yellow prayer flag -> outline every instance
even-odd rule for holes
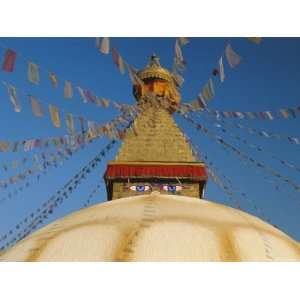
[[[51,72],[49,72],[49,77],[53,88],[56,88],[58,84],[58,82],[57,78],[55,74]]]
[[[60,128],[61,125],[59,115],[58,108],[50,104],[49,105],[49,110],[52,122],[55,127]]]
[[[262,40],[262,38],[260,37],[247,37],[248,40],[256,44],[260,44]]]
[[[110,102],[110,101],[106,99],[102,99],[102,103],[105,108],[107,108],[109,106]]]

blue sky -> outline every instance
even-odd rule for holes
[[[98,108],[92,104],[83,104],[77,92],[72,100],[63,99],[62,81],[69,80],[74,84],[92,91],[99,96],[127,104],[135,104],[128,74],[121,75],[113,63],[110,55],[102,55],[95,47],[95,38],[0,38],[0,58],[7,47],[17,51],[17,60],[15,72],[11,73],[0,72],[1,79],[16,86],[23,111],[15,114],[4,87],[1,83],[0,88],[1,109],[0,114],[1,140],[19,140],[60,135],[67,133],[64,125],[61,129],[54,128],[48,116],[41,119],[33,117],[26,95],[31,94],[40,99],[43,104],[51,103],[64,110],[104,124],[119,114],[115,109]],[[300,50],[300,38],[265,38],[260,45],[256,45],[243,38],[234,38],[229,40],[234,50],[242,56],[242,63],[234,70],[225,65],[225,83],[216,83],[216,97],[209,103],[212,109],[235,111],[252,111],[275,110],[282,108],[299,106]],[[262,210],[267,217],[283,231],[300,240],[299,223],[299,196],[284,183],[242,161],[233,153],[229,153],[202,133],[195,130],[179,116],[174,116],[180,126],[200,149],[233,183],[234,188],[246,194],[247,202],[238,192],[236,198],[243,210],[256,215],[257,211],[253,207],[252,202]],[[39,182],[32,175],[31,186],[11,199],[0,202],[0,235],[18,223],[24,215],[34,210],[60,188],[109,141],[104,138],[88,146],[58,168],[49,168],[47,176],[43,176]],[[191,101],[199,92],[210,76],[229,39],[225,38],[191,38],[189,43],[182,50],[188,66],[184,72],[185,82],[181,90],[183,102]],[[119,50],[125,60],[138,68],[144,67],[153,52],[160,56],[162,65],[168,68],[172,67],[175,38],[111,38],[111,44]],[[224,134],[224,139],[247,153],[252,157],[268,165],[297,182],[300,180],[299,172],[286,168],[271,158],[267,151],[300,167],[299,146],[249,135],[241,130],[236,129],[231,132],[245,138],[250,142],[266,149],[266,153],[258,153]],[[75,192],[55,212],[48,221],[59,218],[82,207],[90,191],[101,181],[101,188],[92,200],[92,204],[106,200],[106,193],[102,178],[106,165],[104,161]],[[239,121],[247,126],[295,136],[299,135],[299,118],[285,120],[281,118],[273,121],[247,120]],[[232,206],[236,205],[210,179],[204,198]],[[40,65],[41,80],[38,86],[27,81],[27,65],[25,59]],[[0,165],[11,162],[15,159],[22,159],[28,153],[0,153]],[[57,90],[52,89],[47,74],[48,69],[56,74],[60,84]],[[212,131],[221,135],[221,132],[202,116],[192,116]],[[0,179],[5,178],[22,170],[18,168],[8,173],[0,169]],[[118,148],[119,142],[108,155],[107,160],[113,159]],[[19,184],[1,192],[1,196],[6,195]],[[279,184],[280,192],[274,189],[272,182]]]

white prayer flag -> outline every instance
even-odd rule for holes
[[[100,51],[101,53],[105,54],[109,54],[110,48],[110,41],[108,37],[103,37],[101,42]]]
[[[220,78],[221,82],[224,82],[225,76],[224,70],[223,59],[221,55],[221,58],[219,60],[219,64]]]
[[[240,64],[241,58],[232,48],[230,44],[227,44],[225,51],[225,53],[228,63],[229,64],[231,68],[235,68],[236,66]]]

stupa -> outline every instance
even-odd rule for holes
[[[273,226],[240,210],[218,204],[203,199],[207,176],[204,163],[196,159],[189,144],[180,128],[176,124],[172,115],[180,103],[180,96],[178,83],[171,73],[160,65],[159,58],[153,55],[145,68],[137,73],[139,81],[134,85],[133,90],[139,105],[145,107],[133,123],[134,130],[128,132],[114,161],[108,162],[104,178],[106,185],[108,202],[99,204],[80,210],[42,228],[30,235],[0,256],[1,261],[300,261],[300,250],[298,242]]]

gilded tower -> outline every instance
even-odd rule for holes
[[[109,162],[104,176],[109,200],[147,193],[158,189],[161,193],[182,195],[202,198],[207,177],[204,163],[197,160],[193,154],[192,149],[181,130],[176,124],[172,115],[180,103],[179,87],[171,73],[161,66],[158,56],[152,55],[148,65],[137,73],[138,81],[133,87],[133,93],[139,106],[143,106],[142,111],[134,121],[134,131],[129,131],[124,140],[114,161]]]

